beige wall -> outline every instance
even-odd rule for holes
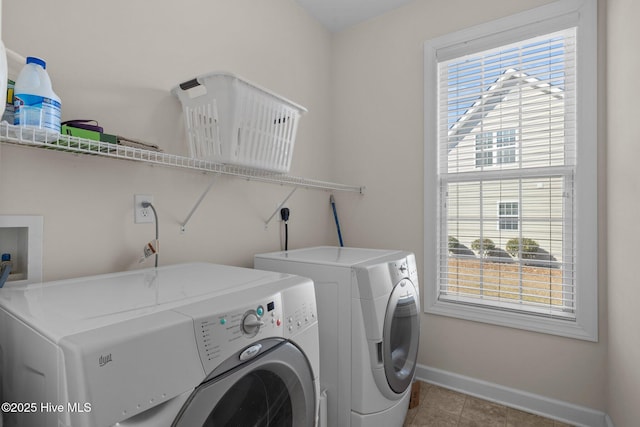
[[[329,122],[331,35],[292,0],[254,1],[250,0],[174,1],[149,2],[117,0],[101,1],[70,0],[66,1],[27,0],[3,2],[2,38],[7,47],[23,55],[41,56],[48,62],[48,70],[63,106],[63,119],[97,119],[106,131],[159,144],[167,153],[188,154],[180,103],[169,91],[176,84],[201,74],[218,70],[231,71],[307,107],[310,112],[301,119],[291,174],[325,180],[332,178]],[[251,266],[253,253],[280,249],[280,224],[274,221],[265,232],[264,222],[288,193],[291,188],[221,176],[188,225],[185,235],[178,228],[212,178],[195,172],[4,145],[0,145],[0,214],[31,214],[44,216],[44,276],[47,280],[137,268],[144,244],[154,237],[154,225],[133,223],[133,194],[152,194],[160,219],[161,265],[196,260]],[[336,243],[328,192],[300,189],[291,199],[290,247]]]
[[[342,224],[347,244],[358,246],[401,248],[415,252],[419,261],[423,256],[423,42],[428,39],[549,2],[532,0],[515,2],[500,0],[475,1],[465,0],[416,0],[401,8],[336,35],[333,40],[334,62],[332,72],[335,97],[334,104],[336,179],[347,181],[357,180],[367,185],[367,193],[360,202],[340,196],[337,201],[343,207]],[[514,388],[602,410],[606,407],[606,342],[605,315],[601,316],[600,343],[593,343],[425,314],[423,318],[419,363]],[[602,313],[606,312],[603,287],[600,308]],[[424,284],[425,272],[420,270],[420,277]]]
[[[637,125],[638,99],[640,95],[640,86],[637,76],[640,71],[640,57],[637,44],[640,34],[637,18],[640,14],[640,3],[634,0],[607,0],[607,171],[606,188],[607,192],[608,272],[607,280],[609,304],[609,350],[608,373],[609,377],[608,412],[617,427],[636,426],[640,417],[637,396],[640,396],[640,311],[636,305],[640,295],[640,285],[636,268],[638,241],[640,237],[640,223],[637,216],[640,211],[640,178],[636,164],[640,154],[640,132]]]

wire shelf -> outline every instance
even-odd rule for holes
[[[3,121],[0,125],[0,141],[18,145],[63,151],[72,153],[90,155],[138,162],[170,167],[208,172],[239,177],[247,180],[314,189],[354,192],[364,194],[365,187],[328,182],[310,179],[243,167],[223,164],[182,156],[99,141],[85,139],[67,135],[60,135],[40,130],[10,125]]]

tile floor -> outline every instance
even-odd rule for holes
[[[473,426],[482,427],[569,427],[569,425],[539,416],[510,408],[491,402],[446,389],[441,387],[420,382],[421,387],[420,394],[420,405],[409,410],[403,427],[420,427],[424,426],[435,427],[469,427]]]

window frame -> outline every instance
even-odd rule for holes
[[[496,145],[494,141],[494,132],[483,132],[483,133],[476,135],[475,146],[475,167],[477,168],[492,167],[495,163],[495,151]]]
[[[517,163],[519,159],[518,154],[518,148],[517,129],[502,129],[504,130],[482,132],[476,135],[475,146],[475,168],[482,168]],[[504,160],[506,156],[502,154],[508,150],[513,150],[513,154],[509,154],[508,158],[514,160],[506,161]],[[504,132],[514,132],[507,137],[514,140],[506,141],[500,139],[507,139]],[[499,145],[508,143],[508,145]]]
[[[424,268],[425,274],[424,311],[428,313],[597,342],[598,338],[598,237],[597,152],[598,148],[597,107],[597,0],[561,0],[550,4],[429,40],[424,43],[424,171]],[[438,178],[438,108],[437,66],[440,61],[490,49],[496,47],[561,30],[576,26],[577,48],[577,113],[576,117],[578,145],[576,156],[574,215],[575,238],[577,242],[575,280],[576,286],[575,307],[575,319],[569,320],[479,306],[439,300],[438,257],[437,245],[439,229],[438,216],[438,194],[440,186]]]
[[[494,163],[498,165],[517,163],[518,161],[518,146],[517,129],[504,129],[496,132],[495,139],[495,150],[497,155]],[[503,153],[508,150],[513,150],[513,154],[508,156],[509,159],[513,158],[513,160],[505,161],[505,156]],[[505,141],[507,134],[509,141]],[[508,145],[499,145],[509,143]]]
[[[521,211],[520,206],[520,202],[516,200],[498,200],[496,203],[498,221],[497,222],[497,230],[507,232],[518,232],[520,229],[520,213]],[[517,215],[508,214],[501,215],[500,206],[505,204],[516,205],[517,209]],[[515,220],[516,228],[502,228],[501,225],[503,224],[502,219],[509,220]]]

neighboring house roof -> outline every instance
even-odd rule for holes
[[[448,132],[448,151],[453,150],[463,138],[469,134],[493,109],[502,102],[507,95],[523,80],[531,84],[531,86],[547,93],[554,93],[559,98],[565,97],[562,89],[513,68],[504,71],[500,77],[490,86],[486,90],[457,120],[450,128]]]

